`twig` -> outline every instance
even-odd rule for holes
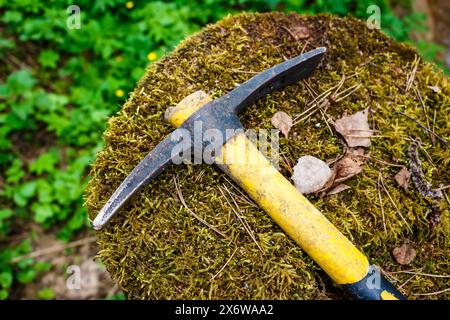
[[[421,145],[419,145],[419,146],[424,153],[429,163],[435,168],[436,168],[436,166],[433,161],[433,160],[427,150]]]
[[[350,92],[343,96],[340,96],[337,100],[336,98],[335,102],[338,102],[344,99],[352,94],[358,90],[359,90],[359,88],[363,85],[360,83],[358,84],[353,86],[349,88],[346,89],[350,89],[350,88],[354,87],[354,89],[350,91]]]
[[[345,75],[344,75],[339,82],[335,85],[331,87],[315,97],[314,98],[311,102],[308,103],[308,105],[311,105],[315,103],[315,102],[319,102],[321,101],[329,95],[333,93],[332,92],[334,89],[335,91],[340,89],[342,86],[346,78]]]
[[[414,90],[421,104],[424,114],[431,141],[432,141],[433,145],[435,144],[435,137],[433,136],[434,132],[434,130],[431,130],[430,126],[429,119],[426,108],[425,104],[420,93],[417,88],[418,87],[414,87]]]
[[[74,248],[83,245],[92,243],[96,241],[96,237],[88,237],[90,238],[86,238],[78,240],[65,244],[55,245],[50,247],[37,250],[28,254],[16,257],[11,260],[12,263],[17,263],[25,259],[36,258],[42,256],[48,255],[53,253],[62,251],[70,248]]]
[[[331,101],[327,98],[331,95],[330,99],[337,102],[347,97],[360,88],[361,84],[356,84],[344,90],[339,92],[344,83],[346,79],[353,77],[355,74],[352,75],[346,78],[345,74],[337,84],[318,95],[314,97],[315,92],[309,85],[305,80],[306,87],[313,99],[312,101],[308,103],[309,108],[308,108],[301,113],[295,116],[294,119],[293,125],[295,125],[306,120],[307,119],[319,110],[323,114],[322,109],[327,106]],[[350,93],[344,94],[349,91],[350,89]],[[328,126],[328,121],[325,121],[327,124]],[[341,95],[345,94],[344,96]]]
[[[213,276],[210,280],[211,281],[219,275],[229,263],[237,251],[238,248],[236,248],[232,254],[226,262],[216,274],[214,275]]]
[[[281,28],[288,32],[291,37],[292,37],[294,41],[298,41],[297,37],[293,34],[291,30],[284,26],[281,26]]]
[[[419,60],[418,56],[415,56],[415,58],[413,62],[413,68],[411,72],[409,74],[407,78],[406,85],[406,90],[404,91],[408,92],[412,85],[414,81],[418,66]]]
[[[313,107],[317,108],[316,109],[311,111],[310,113],[305,116],[301,119],[299,120],[295,120],[293,124],[294,125],[298,124],[298,123],[302,122],[307,119],[319,110],[326,106],[328,103],[329,105],[329,101],[327,98],[320,103],[320,105],[314,105]],[[310,110],[311,108],[307,109]]]
[[[365,132],[381,132],[380,130],[374,129],[349,129],[349,131]]]
[[[392,275],[392,273],[385,271],[384,270],[380,268],[381,273],[387,277],[391,282],[400,282],[400,280]]]
[[[257,204],[253,203],[255,202],[249,198],[246,194],[242,192],[242,190],[238,187],[231,181],[226,177],[223,178],[228,182],[228,184],[231,186],[237,191],[240,193],[241,197],[242,198],[250,205],[256,208],[259,208]]]
[[[433,135],[448,147],[450,148],[450,142],[440,136],[422,124],[416,119],[400,111],[396,112],[408,118],[413,121],[418,125],[424,130],[428,132]]]
[[[243,218],[235,208],[239,209],[240,211],[239,207],[226,186],[224,186],[224,188],[228,193],[232,200],[236,208],[230,203],[228,199],[224,193],[221,187],[219,187],[219,190],[227,202],[230,206],[233,212],[234,212],[238,219],[241,223],[246,231],[262,253],[264,253],[264,252],[257,241],[250,227],[246,222],[244,218]]]
[[[227,236],[215,227],[207,222],[192,211],[187,205],[182,194],[180,186],[179,187],[178,175],[174,176],[173,177],[175,185],[178,195],[179,198],[186,210],[200,222],[220,235],[226,239],[228,238]]]
[[[378,176],[377,188],[378,194],[379,199],[381,207],[382,217],[383,224],[384,230],[387,236],[387,230],[385,220],[385,216],[384,207],[381,194],[380,185],[381,175],[381,171]]]
[[[306,48],[309,43],[309,42],[307,39],[300,53],[301,54],[303,54]]]
[[[196,175],[195,180],[197,182],[199,182],[203,175],[204,175],[205,171],[206,170],[202,170]]]
[[[446,193],[447,192],[443,192],[443,194],[445,198],[449,205],[450,205],[450,201]]]
[[[401,289],[402,288],[408,283],[415,277],[417,276],[415,275],[410,276],[404,283],[402,283],[399,287],[398,285],[398,289]]]
[[[422,268],[416,268],[412,269],[403,270],[395,271],[391,271],[388,273],[392,274],[396,274],[408,272],[422,270]]]
[[[14,64],[17,68],[23,69],[27,67],[27,65],[23,63],[19,60],[13,55],[7,54],[6,57],[6,59],[13,63],[10,64]]]
[[[335,100],[336,98],[337,92],[339,92],[339,91],[342,87],[344,83],[347,78],[344,73],[344,76],[343,74],[342,78],[338,83],[337,85],[332,88],[336,90],[334,92],[333,94]],[[347,89],[346,89],[341,92],[346,92]]]
[[[403,166],[404,165],[400,165],[387,162],[381,159],[379,159],[373,156],[369,155],[361,155],[361,156],[370,160],[374,160],[375,161],[389,166],[402,168]]]
[[[433,135],[435,135],[435,127],[437,114],[437,110],[435,109],[434,108],[433,123],[432,127]]]
[[[294,121],[306,114],[313,109],[321,102],[329,96],[334,89],[339,90],[346,78],[345,75],[344,75],[337,85],[335,85],[315,97],[314,97],[312,101],[307,104],[312,106],[305,110],[294,118]],[[308,90],[312,90],[311,89],[307,83],[307,81],[304,82]]]
[[[305,85],[309,92],[312,97],[317,96],[317,95],[316,91],[312,88],[309,82],[310,81],[305,81],[305,83],[304,81]]]
[[[395,202],[392,198],[389,192],[384,184],[382,174],[380,177],[380,182],[382,187],[386,193],[389,199],[399,215],[406,225],[408,229],[412,234],[413,232],[411,228],[402,214],[398,208]]]
[[[394,273],[403,273],[415,275],[431,277],[440,278],[450,278],[450,275],[440,275],[424,273],[411,271],[412,270],[407,270],[403,271],[398,271]]]
[[[326,116],[326,113],[320,108],[319,110],[325,123],[326,124],[329,131],[332,136],[334,135],[333,130],[331,128],[329,124],[329,122]]]
[[[367,136],[366,134],[366,136],[362,135],[346,135],[346,137],[359,138],[389,138],[389,136],[379,135],[371,135]]]
[[[419,296],[426,296],[435,295],[443,293],[450,291],[450,288],[448,288],[446,289],[434,292],[426,293],[422,293],[414,294],[412,295]]]
[[[291,175],[293,172],[293,170],[290,165],[285,155],[283,154],[281,154],[281,156],[283,160],[284,164],[285,162],[286,167]]]

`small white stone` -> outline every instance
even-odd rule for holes
[[[332,172],[328,165],[323,161],[319,159],[309,155],[299,158],[298,162],[295,167],[294,165],[292,179],[296,188],[298,189],[298,191],[304,194],[313,193],[322,189],[332,176]]]

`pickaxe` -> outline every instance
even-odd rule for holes
[[[176,106],[166,113],[166,119],[178,128],[154,148],[132,171],[121,184],[101,210],[93,222],[93,227],[98,230],[104,226],[132,195],[154,178],[169,164],[180,162],[179,157],[184,152],[191,153],[196,134],[202,136],[210,130],[221,133],[224,139],[213,139],[201,142],[201,148],[213,150],[213,159],[215,164],[226,173],[246,191],[262,209],[266,211],[287,234],[298,243],[327,274],[338,284],[343,285],[356,299],[405,299],[401,293],[382,275],[377,267],[369,265],[368,259],[278,171],[246,136],[237,114],[268,93],[306,78],[315,70],[326,50],[325,48],[318,48],[286,61],[256,75],[230,92],[214,100],[207,99],[189,100]],[[187,139],[187,143],[179,144],[186,131],[194,134],[194,138]]]

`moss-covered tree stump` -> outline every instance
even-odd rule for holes
[[[426,276],[449,274],[449,236],[448,201],[439,203],[440,222],[433,228],[428,220],[434,211],[431,200],[424,198],[411,184],[407,192],[398,186],[393,177],[402,165],[409,167],[408,148],[413,137],[423,141],[419,154],[426,177],[436,188],[450,184],[450,148],[400,112],[409,115],[444,139],[450,139],[450,87],[445,77],[419,58],[413,48],[396,42],[377,30],[368,30],[363,22],[350,18],[343,19],[327,15],[312,16],[273,13],[269,14],[245,14],[226,18],[183,41],[172,53],[151,65],[117,116],[110,119],[105,138],[106,144],[93,166],[87,196],[88,214],[93,218],[132,168],[174,128],[163,119],[165,110],[196,90],[203,90],[215,97],[222,95],[260,71],[318,46],[325,46],[329,50],[317,72],[309,79],[268,95],[246,111],[240,118],[247,128],[273,129],[270,119],[278,111],[283,111],[294,117],[303,112],[314,97],[342,82],[341,92],[349,87],[349,95],[340,100],[330,95],[323,110],[294,125],[288,137],[280,137],[282,156],[280,171],[290,179],[292,166],[302,154],[330,161],[344,154],[343,140],[327,122],[370,106],[370,126],[376,130],[363,171],[347,182],[352,188],[335,195],[320,198],[316,195],[307,196],[347,237],[371,259],[371,263],[379,265],[409,298],[450,298],[450,292],[420,296],[415,295],[445,290],[448,285],[448,278]],[[242,299],[321,299],[345,297],[344,291],[333,284],[323,271],[261,210],[245,197],[225,175],[214,166],[193,165],[171,167],[136,195],[105,229],[98,233],[101,261],[129,298]],[[418,253],[408,266],[399,265],[391,251],[406,240],[410,240]],[[259,249],[236,215],[233,199],[237,202],[239,212],[255,236]],[[197,220],[192,212],[221,231],[223,237]],[[190,211],[180,202],[174,180],[179,181],[180,190]],[[415,268],[417,274],[398,272]],[[380,174],[386,190],[379,183]]]

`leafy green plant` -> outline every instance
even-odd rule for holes
[[[46,288],[39,290],[37,294],[37,298],[41,300],[50,300],[54,299],[55,295],[55,294],[52,288]]]

